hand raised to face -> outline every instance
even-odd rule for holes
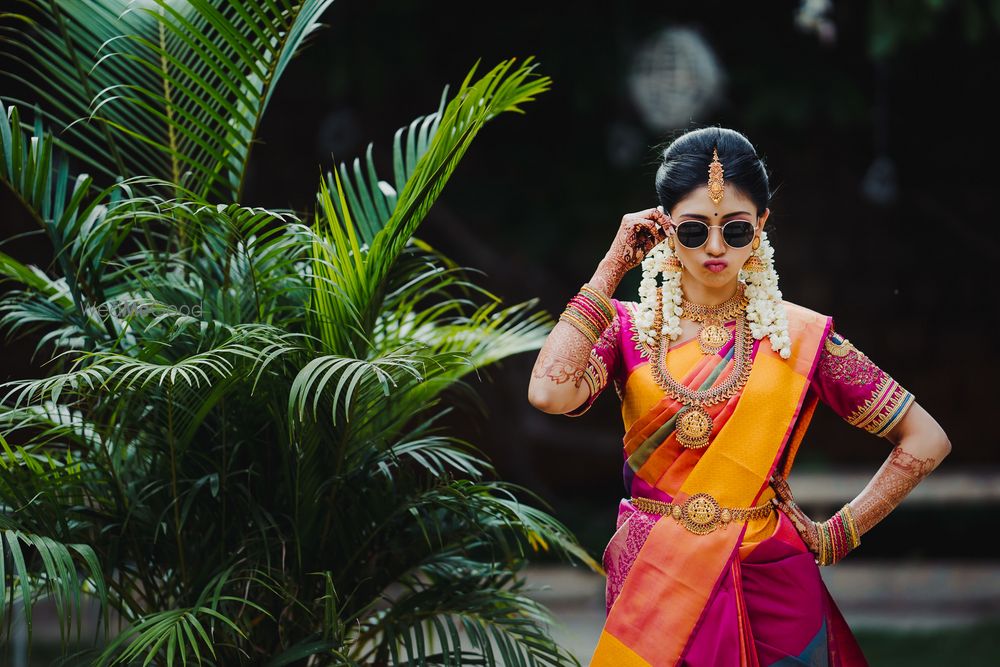
[[[627,271],[639,265],[653,248],[673,233],[673,224],[669,215],[663,212],[662,206],[656,207],[624,215],[608,255],[621,265],[623,270]]]

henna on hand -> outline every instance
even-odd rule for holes
[[[919,458],[908,452],[900,446],[896,446],[880,469],[865,488],[850,504],[859,534],[864,534],[891,512],[916,485],[936,467],[935,458]]]
[[[786,479],[779,474],[774,474],[771,479],[771,484],[777,496],[770,501],[784,512],[792,522],[809,551],[819,557],[819,529],[817,523],[811,519],[795,502]]]
[[[609,263],[613,271],[620,271],[621,275],[640,264],[650,250],[673,233],[672,223],[669,216],[658,207],[624,215],[619,230],[605,258]]]

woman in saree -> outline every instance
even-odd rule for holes
[[[611,383],[622,404],[624,496],[619,503],[616,529],[603,554],[608,612],[590,665],[602,667],[663,666],[713,667],[860,666],[869,664],[821,577],[819,567],[839,563],[952,449],[946,434],[908,391],[836,330],[832,317],[782,299],[764,226],[771,194],[765,166],[744,134],[711,126],[685,133],[664,149],[655,182],[659,206],[625,216],[608,253],[566,307],[539,353],[529,387],[529,402],[544,412],[579,417]],[[864,489],[824,522],[811,519],[795,502],[787,482],[798,446],[820,400],[850,424],[887,440],[892,451]],[[637,301],[612,298],[623,274],[641,264],[643,273]]]

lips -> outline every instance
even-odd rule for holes
[[[719,260],[711,260],[704,262],[704,266],[711,268],[713,266],[717,265],[723,268],[727,267],[727,262]]]

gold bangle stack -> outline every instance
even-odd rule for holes
[[[631,501],[634,506],[644,511],[670,516],[690,531],[697,534],[707,534],[720,527],[725,528],[733,521],[739,522],[767,518],[775,508],[770,502],[753,507],[739,508],[722,507],[712,495],[703,492],[691,495],[681,504],[670,503],[642,497],[632,497]]]
[[[586,283],[581,286],[578,293],[571,298],[558,320],[568,322],[584,334],[592,345],[596,343],[603,331],[610,325],[615,315],[615,309],[609,298],[598,290]]]

